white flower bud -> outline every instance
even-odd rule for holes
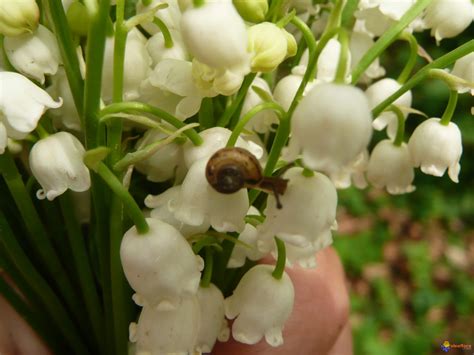
[[[198,302],[196,296],[186,296],[180,301],[176,309],[170,310],[159,310],[152,307],[146,306],[142,309],[138,323],[130,323],[129,332],[130,341],[136,343],[136,355],[186,354],[194,352],[201,316]]]
[[[447,168],[449,176],[453,182],[458,182],[458,176],[461,168],[459,163],[462,152],[462,145],[461,132],[456,124],[451,122],[447,125],[442,125],[439,118],[431,118],[421,123],[415,130],[409,140],[408,144],[412,157],[415,168],[420,166],[423,173],[439,177],[444,175]]]
[[[188,54],[185,47],[179,32],[175,30],[171,30],[171,34],[173,41],[173,46],[170,48],[166,48],[163,34],[160,31],[148,39],[146,46],[149,54],[152,59],[152,65],[155,66],[164,59],[174,59],[184,61],[188,61]]]
[[[238,240],[240,242],[245,243],[245,245],[238,243],[235,244],[228,262],[227,268],[235,268],[242,267],[245,263],[247,257],[250,260],[255,261],[260,259],[267,254],[258,250],[257,246],[258,236],[258,232],[256,228],[251,223],[247,223],[242,233],[240,233]],[[255,207],[251,206],[247,214],[250,215],[260,215],[259,211]]]
[[[40,12],[35,0],[0,0],[0,34],[7,36],[16,36],[35,31],[39,22]]]
[[[265,22],[251,26],[248,30],[248,39],[249,37],[248,50],[252,53],[251,68],[251,72],[270,72],[277,68],[282,63],[285,58],[293,56],[296,54],[297,46],[296,41],[292,35],[285,30],[270,22]]]
[[[154,182],[161,182],[166,181],[174,177],[177,170],[180,166],[184,166],[181,145],[174,142],[171,142],[161,147],[152,155],[150,157],[139,162],[135,166],[138,171],[146,175],[147,180]],[[158,129],[149,129],[137,143],[137,150],[145,146],[166,138],[169,136]]]
[[[278,123],[278,118],[276,114],[273,110],[265,110],[260,112],[252,117],[245,127],[258,133],[265,133],[269,131],[273,123]],[[254,86],[258,87],[267,93],[270,97],[272,96],[271,91],[267,83],[264,79],[256,77],[252,83],[251,87],[247,93],[243,103],[240,117],[242,118],[246,113],[259,104],[263,103],[263,101],[260,97],[252,88]]]
[[[451,38],[456,36],[465,30],[473,21],[473,5],[471,0],[433,0],[427,8],[424,20],[427,27],[431,29],[431,35],[434,36],[437,42],[441,41],[444,38]]]
[[[231,194],[223,194],[216,191],[208,182],[205,175],[205,170],[208,159],[201,159],[194,163],[190,168],[183,182],[181,190],[178,198],[170,203],[169,209],[174,213],[175,218],[187,224],[197,226],[208,222],[217,232],[225,232],[242,231],[245,226],[244,219],[249,206],[249,202],[246,188]]]
[[[58,66],[61,61],[59,49],[54,34],[45,27],[40,24],[35,32],[13,37],[5,37],[4,42],[5,51],[9,60],[14,67],[21,73],[38,81],[43,84],[45,80],[45,74],[54,74],[58,71]]]
[[[414,177],[414,172],[412,160],[408,146],[404,143],[400,146],[396,146],[389,140],[382,140],[374,148],[370,157],[367,173],[367,178],[372,185],[378,188],[386,188],[389,193],[395,195],[413,192],[415,188],[412,184]]]
[[[352,86],[328,83],[315,85],[301,101],[295,111],[292,121],[292,135],[289,147],[291,151],[302,149],[302,157],[305,165],[314,170],[321,170],[329,173],[340,170],[344,166],[355,159],[367,146],[372,134],[372,119],[368,101],[362,90]]]
[[[35,129],[39,120],[45,111],[49,108],[57,108],[61,106],[62,101],[56,102],[50,97],[48,93],[20,74],[12,72],[0,72],[0,81],[3,85],[0,85],[0,123],[2,123],[9,137],[15,139],[23,139],[29,133]]]
[[[275,87],[273,92],[273,96],[276,102],[280,104],[285,111],[289,111],[288,110],[295,96],[302,81],[303,77],[300,75],[291,74],[284,77],[279,81]],[[304,96],[314,85],[314,81],[313,83],[309,82],[305,87]]]
[[[323,49],[318,59],[317,64],[317,69],[316,80],[324,82],[333,82],[335,78],[338,66],[340,56],[341,52],[341,44],[338,40],[334,39],[330,39],[326,45]],[[346,69],[345,82],[349,83],[351,79],[350,75],[348,75],[351,63],[350,57],[350,53],[348,53],[348,57]]]
[[[213,284],[210,284],[209,287],[200,287],[197,293],[197,297],[201,313],[201,321],[198,327],[199,331],[196,344],[196,350],[202,353],[210,353],[217,339],[220,341],[227,341],[230,333],[225,317],[224,304],[224,298],[221,291]]]
[[[203,138],[203,143],[197,147],[191,142],[186,142],[183,148],[184,152],[184,161],[189,169],[197,160],[208,159],[218,150],[225,147],[232,132],[228,129],[220,127],[213,127],[200,132],[199,135]],[[238,137],[235,147],[243,148],[249,151],[259,160],[263,154],[263,148],[251,141],[247,141],[240,137]]]
[[[120,254],[124,273],[131,286],[136,292],[133,300],[138,304],[165,310],[176,309],[184,295],[195,295],[199,286],[200,278],[200,272],[203,268],[203,260],[194,254],[189,244],[175,228],[168,224],[156,219],[148,218],[147,222],[150,228],[146,234],[138,234],[135,225],[127,231],[122,240]]]
[[[289,180],[286,192],[280,197],[282,208],[278,210],[274,196],[268,195],[267,207],[265,211],[266,219],[257,229],[259,233],[259,249],[263,252],[271,250],[274,236],[278,237],[287,243],[302,247],[317,243],[320,237],[335,226],[337,201],[337,192],[332,182],[324,174],[316,173],[312,177],[303,176],[303,168],[291,168],[283,176]]]
[[[158,219],[173,226],[186,238],[196,234],[200,234],[205,232],[210,228],[210,223],[206,221],[199,225],[188,225],[175,218],[174,214],[169,208],[173,209],[173,205],[180,195],[181,191],[181,184],[170,188],[159,195],[154,196],[149,194],[146,198],[144,202],[147,207],[152,209],[149,216],[152,218]]]
[[[244,22],[235,9],[231,2],[207,2],[199,7],[187,10],[182,16],[181,21],[181,32],[184,42],[192,55],[200,62],[215,68],[240,68],[242,72],[248,72],[249,62],[249,54],[247,51],[247,34]]]
[[[225,310],[226,316],[230,319],[236,318],[232,326],[232,334],[234,339],[242,343],[249,344],[257,344],[264,336],[267,343],[275,347],[283,344],[282,332],[284,324],[291,314],[293,308],[294,298],[294,288],[291,280],[287,274],[283,272],[283,276],[279,281],[272,276],[273,266],[269,265],[257,265],[250,269],[242,278],[231,296],[225,300]]]
[[[78,139],[71,134],[66,132],[59,132],[37,142],[32,148],[30,152],[29,159],[30,166],[32,173],[42,187],[36,194],[39,199],[45,199],[52,200],[56,197],[62,194],[68,189],[78,192],[89,190],[91,184],[89,171],[83,162],[83,158],[85,151],[84,147]]]
[[[125,50],[123,88],[124,86],[123,97],[125,101],[129,101],[137,99],[139,95],[140,84],[147,78],[150,72],[151,59],[146,48],[146,38],[142,35],[138,29],[134,28],[128,33]],[[106,102],[112,101],[113,81],[113,64],[114,42],[114,37],[108,37],[106,40],[102,78],[102,99]]]
[[[395,80],[390,78],[384,78],[371,85],[367,88],[365,93],[368,99],[371,110],[372,109],[398,90],[402,85]],[[396,114],[393,112],[390,111],[386,112],[382,112],[372,123],[373,129],[380,131],[387,127],[387,134],[390,139],[394,139],[396,135],[398,126],[398,120]],[[398,106],[403,112],[405,108],[410,108],[412,103],[412,94],[410,89],[392,103]],[[407,114],[404,111],[404,116],[406,121]]]
[[[474,52],[473,52],[461,58],[456,61],[451,74],[452,74],[471,83],[474,83]],[[458,89],[458,93],[463,93],[468,91],[468,89]],[[470,88],[471,95],[474,95],[474,88]]]

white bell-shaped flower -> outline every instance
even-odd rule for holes
[[[207,97],[212,97],[218,94],[229,96],[237,92],[240,88],[244,79],[245,74],[247,74],[247,71],[243,71],[224,68],[215,68],[199,62],[195,57],[192,62],[192,74],[195,84],[201,91],[205,92]]]
[[[205,171],[208,159],[201,159],[193,164],[190,168],[181,186],[181,190],[177,199],[170,202],[169,207],[174,214],[175,218],[189,225],[198,226],[208,222],[217,232],[227,232],[242,231],[245,226],[244,218],[249,207],[249,202],[246,188],[231,194],[223,194],[216,191],[208,182],[205,175]]]
[[[61,128],[65,128],[78,131],[81,129],[81,124],[80,117],[77,111],[73,97],[66,74],[64,69],[61,65],[56,73],[52,78],[52,85],[47,90],[53,97],[62,98],[63,102],[62,106],[51,111],[51,115],[54,119],[55,125]]]
[[[264,252],[270,251],[273,246],[273,237],[276,236],[287,243],[302,247],[312,244],[317,243],[321,235],[335,226],[336,222],[337,192],[332,182],[324,174],[316,173],[312,176],[303,176],[303,168],[291,168],[283,175],[288,181],[287,190],[280,197],[282,208],[278,210],[275,197],[269,194],[265,213],[266,219],[257,229],[259,233],[259,249]]]
[[[201,313],[201,321],[198,328],[199,330],[196,345],[196,350],[202,353],[210,353],[214,346],[216,340],[227,342],[230,334],[229,328],[225,317],[224,302],[224,298],[221,291],[213,284],[211,284],[207,287],[200,287],[197,293],[197,297]]]
[[[443,176],[447,168],[448,174],[452,181],[457,183],[460,170],[460,159],[462,152],[462,145],[461,132],[456,124],[451,122],[447,125],[442,125],[439,118],[431,118],[421,123],[415,130],[409,140],[408,144],[415,168],[420,166],[423,173],[435,176]]]
[[[7,36],[17,36],[26,33],[31,33],[37,28],[40,18],[40,10],[35,0],[24,0],[20,1],[0,0],[0,34]]]
[[[303,77],[302,75],[296,74],[293,73],[282,78],[276,85],[273,92],[273,97],[277,103],[279,103],[285,111],[289,111],[288,110],[295,96],[302,81]],[[308,83],[305,88],[303,95],[307,94],[315,84],[314,80],[313,82]]]
[[[461,58],[456,61],[451,74],[452,74],[471,83],[474,83],[474,52],[473,52]],[[469,90],[466,88],[457,89],[459,93],[464,93]],[[470,90],[471,95],[474,95],[474,90],[472,87]]]
[[[190,168],[196,161],[209,158],[217,151],[225,147],[232,132],[228,129],[220,127],[213,127],[199,133],[203,140],[203,144],[196,146],[191,142],[186,142],[183,148],[184,152],[184,160],[187,167]],[[257,144],[251,141],[247,141],[240,137],[238,137],[235,147],[243,148],[249,151],[258,159],[262,158],[263,154],[263,149]]]
[[[152,61],[146,48],[146,39],[137,28],[133,28],[128,34],[126,42],[124,62],[123,95],[124,101],[129,101],[137,99],[139,95],[140,84],[148,77]],[[102,76],[102,99],[106,102],[112,101],[113,81],[113,75],[114,37],[107,37],[106,42],[104,56],[104,62]]]
[[[175,30],[170,31],[173,42],[173,46],[170,48],[166,48],[164,37],[162,32],[157,33],[148,39],[146,47],[151,58],[153,67],[157,65],[161,60],[166,59],[175,59],[179,60],[186,61],[190,59],[181,37],[181,34]]]
[[[319,55],[317,62],[317,67],[316,80],[323,82],[333,82],[335,78],[338,66],[340,56],[341,52],[341,44],[338,40],[334,39],[330,39]],[[350,56],[350,52],[348,57],[346,70],[345,81],[346,83],[350,82],[350,75],[348,75],[351,63]]]
[[[278,118],[273,110],[264,110],[253,116],[246,126],[247,129],[252,130],[258,133],[265,133],[269,131],[273,123],[278,123]],[[241,113],[241,118],[249,111],[256,106],[264,102],[257,93],[251,88],[250,88],[244,100]],[[271,97],[271,91],[267,82],[264,79],[256,77],[250,87],[256,86],[265,92]]]
[[[44,26],[39,25],[35,32],[23,34],[19,36],[4,38],[4,49],[11,64],[21,73],[29,77],[34,79],[43,84],[45,80],[45,74],[55,74],[61,61],[60,54],[56,39],[53,33]]]
[[[138,171],[146,175],[147,180],[154,182],[163,182],[172,179],[180,168],[184,167],[184,163],[182,155],[182,146],[174,142],[171,142],[161,147],[152,155],[150,157],[139,162],[135,166]],[[169,136],[158,129],[149,129],[137,143],[137,150],[148,145],[164,139]]]
[[[62,105],[62,101],[56,102],[50,97],[48,93],[20,74],[12,72],[0,72],[0,122],[2,134],[14,139],[22,139],[36,128],[39,120],[45,111],[49,108],[57,108]],[[2,143],[3,147],[7,146]]]
[[[352,184],[356,187],[360,189],[364,189],[368,185],[365,177],[365,173],[368,166],[369,156],[367,148],[358,156],[351,162],[338,171],[329,174],[330,179],[334,184],[337,189],[345,189],[351,186]]]
[[[353,30],[351,34],[350,43],[349,45],[351,54],[351,70],[355,68],[355,67],[363,56],[373,45],[374,41],[370,35],[366,33],[360,32]],[[360,80],[365,83],[370,81],[371,79],[375,79],[381,77],[385,75],[385,70],[380,64],[379,58],[376,58],[366,70],[362,76]]]
[[[136,355],[160,355],[169,354],[182,355],[193,353],[196,343],[201,316],[198,300],[195,296],[187,296],[182,298],[178,304],[176,309],[170,310],[161,310],[147,306],[143,307],[137,323],[131,323],[129,329],[129,337],[131,342],[136,344]]]
[[[390,78],[384,78],[371,85],[367,88],[365,93],[369,101],[370,108],[372,109],[398,90],[402,85],[395,80]],[[380,131],[387,127],[387,134],[389,138],[394,139],[396,135],[398,124],[398,120],[396,114],[393,112],[390,111],[386,112],[382,112],[372,123],[373,129]],[[392,103],[398,106],[403,112],[405,108],[410,108],[412,103],[412,94],[410,89]],[[404,113],[405,120],[408,113]]]
[[[159,195],[154,196],[149,194],[145,199],[145,205],[149,208],[153,208],[150,212],[150,217],[153,218],[158,219],[173,226],[186,238],[196,234],[200,234],[206,232],[209,228],[211,224],[207,221],[203,221],[203,223],[198,225],[189,225],[177,219],[172,211],[173,209],[173,205],[180,195],[181,191],[181,184],[170,188]]]
[[[431,29],[431,35],[434,36],[437,42],[441,41],[444,38],[451,38],[456,36],[465,30],[473,21],[473,3],[469,0],[433,0],[427,8],[424,20],[427,27]]]
[[[247,33],[244,21],[240,16],[230,1],[216,2],[210,1],[199,7],[189,9],[183,13],[181,20],[181,32],[184,42],[192,55],[200,62],[215,68],[223,68],[239,70],[243,72],[249,72],[250,56],[247,50]]]
[[[127,231],[122,240],[120,253],[123,270],[126,277],[131,286],[135,290],[134,301],[139,305],[143,305],[165,310],[174,309],[178,306],[183,296],[188,295],[195,295],[199,286],[200,278],[200,272],[203,268],[203,259],[194,254],[191,247],[178,230],[170,225],[157,219],[147,218],[149,230],[146,234],[138,234],[135,225]]]
[[[250,260],[255,261],[261,259],[266,253],[260,251],[257,246],[258,238],[258,232],[255,226],[247,222],[243,231],[238,237],[238,241],[245,244],[237,243],[235,244],[228,262],[227,267],[230,268],[236,268],[240,267],[244,265],[247,258]],[[248,211],[247,215],[260,215],[259,211],[255,207],[251,206]]]
[[[357,18],[363,21],[366,29],[369,33],[375,36],[381,36],[387,29],[398,21],[415,2],[415,0],[399,0],[395,1],[391,0],[361,0],[358,5],[359,10],[355,14]]]
[[[331,230],[327,230],[320,234],[315,242],[305,247],[296,246],[288,243],[286,243],[286,256],[287,266],[291,267],[296,264],[303,268],[310,269],[317,267],[316,253],[321,250],[332,244],[333,240]],[[272,254],[273,254],[276,259],[277,254],[275,250]]]
[[[89,171],[83,162],[83,158],[85,151],[84,147],[78,139],[71,134],[66,132],[59,132],[40,140],[32,147],[29,157],[29,162],[32,173],[42,187],[36,194],[39,199],[45,199],[52,200],[56,197],[62,194],[68,189],[78,192],[85,191],[90,188],[91,184]]]
[[[400,146],[395,146],[391,140],[383,140],[375,146],[370,157],[367,173],[367,178],[372,185],[378,188],[386,188],[389,193],[394,195],[399,194],[410,193],[416,189],[412,184],[414,177],[414,173],[413,164],[408,146],[404,143]]]
[[[295,152],[302,150],[303,163],[308,167],[315,170],[321,170],[328,173],[338,171],[347,164],[354,160],[368,145],[372,134],[372,118],[368,101],[362,90],[352,86],[328,83],[314,86],[301,101],[294,112],[291,129],[292,135],[289,145],[289,151]]]
[[[272,276],[273,269],[273,265],[257,265],[250,269],[242,278],[231,296],[225,300],[225,313],[227,318],[232,319],[236,318],[233,323],[232,328],[232,335],[234,339],[242,343],[249,344],[257,344],[264,336],[267,343],[275,347],[283,344],[283,339],[282,332],[284,324],[292,312],[294,300],[294,288],[291,280],[287,274],[283,272],[283,276],[279,281]]]

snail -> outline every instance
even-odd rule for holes
[[[207,164],[206,169],[206,178],[210,185],[217,191],[221,193],[228,194],[236,192],[242,188],[249,188],[258,189],[267,192],[272,192],[275,196],[277,204],[277,208],[281,209],[282,205],[278,196],[285,193],[288,180],[278,177],[267,177],[263,176],[262,169],[256,157],[246,150],[238,147],[222,148],[212,155]]]

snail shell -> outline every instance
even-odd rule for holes
[[[206,167],[206,177],[210,185],[218,192],[226,194],[230,194],[236,192],[242,188],[247,187],[255,187],[259,185],[263,178],[261,166],[255,156],[246,150],[238,147],[224,148],[219,150],[210,158]]]

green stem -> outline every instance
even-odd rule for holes
[[[114,194],[118,196],[124,205],[130,217],[133,221],[136,226],[137,230],[139,234],[144,234],[149,231],[149,227],[143,214],[140,208],[132,196],[122,184],[120,181],[104,163],[99,162],[95,168],[97,174],[103,179],[113,192]]]
[[[68,241],[72,252],[73,260],[78,277],[82,294],[91,325],[91,328],[96,338],[97,344],[100,344],[102,340],[102,311],[99,300],[91,267],[89,262],[89,258],[80,226],[75,216],[70,194],[67,192],[59,197],[61,209],[67,233]]]
[[[341,46],[339,59],[337,69],[335,76],[335,83],[343,84],[345,83],[346,73],[348,66],[347,66],[349,58],[349,40],[348,36],[347,31],[341,28],[339,32],[339,41]]]
[[[205,269],[204,269],[202,278],[200,284],[201,287],[206,288],[211,284],[211,281],[213,269],[213,262],[214,264],[213,255],[213,251],[211,247],[206,247],[205,250]]]
[[[66,74],[77,111],[80,117],[83,117],[84,84],[81,73],[76,49],[64,9],[62,2],[55,0],[47,0],[48,6],[49,6],[50,18],[54,29]]]
[[[429,5],[432,0],[418,0],[402,17],[402,18],[386,31],[373,45],[360,60],[352,71],[352,84],[357,83],[361,76],[371,64],[398,36],[416,17],[420,15],[425,8]]]
[[[153,20],[153,22],[160,30],[163,35],[165,47],[168,48],[172,48],[174,44],[173,43],[172,37],[170,32],[168,28],[164,22],[160,19],[160,18],[156,17]]]
[[[402,85],[407,81],[411,74],[416,63],[418,55],[418,44],[416,39],[411,33],[407,32],[403,32],[399,37],[399,39],[404,40],[408,42],[410,47],[410,55],[408,60],[404,68],[398,77],[397,82]]]
[[[471,40],[454,50],[440,57],[422,68],[405,83],[400,89],[383,101],[372,110],[373,117],[375,118],[390,105],[407,91],[411,89],[427,77],[431,69],[440,68],[444,68],[456,61],[458,59],[474,51],[474,40]]]
[[[298,28],[298,29],[302,34],[304,40],[308,49],[308,54],[310,59],[312,57],[313,57],[316,50],[316,42],[312,32],[310,28],[298,17],[294,17],[291,21],[292,24]],[[309,59],[308,60],[308,68],[309,66]]]
[[[66,303],[76,318],[81,320],[82,314],[80,308],[80,304],[77,299],[76,293],[56,253],[38,214],[28,193],[14,161],[9,152],[0,155],[0,171],[9,189],[26,227],[32,247],[49,273],[49,277],[57,287]]]
[[[246,76],[236,97],[230,106],[227,107],[222,115],[217,122],[217,126],[222,127],[226,127],[237,110],[239,106],[243,101],[253,81],[256,76],[256,73],[251,73]]]
[[[187,125],[175,117],[171,115],[165,111],[153,106],[144,103],[138,102],[121,102],[111,104],[106,107],[101,111],[100,116],[107,116],[116,113],[124,112],[128,111],[145,113],[149,113],[162,119],[177,128],[181,128]],[[189,129],[183,133],[192,141],[194,145],[198,145],[202,144],[203,140],[199,135],[194,129]]]
[[[215,123],[213,102],[212,98],[203,98],[202,100],[200,109],[198,115],[200,128],[203,130],[209,128],[214,127]]]
[[[233,147],[236,143],[241,133],[244,129],[247,124],[254,116],[262,111],[270,109],[275,111],[280,118],[284,116],[285,112],[283,108],[279,105],[273,102],[264,102],[254,107],[245,114],[240,120],[236,126],[233,130],[231,135],[228,140],[226,147]]]
[[[346,0],[336,0],[336,3],[334,7],[331,11],[328,20],[324,33],[330,32],[335,29],[340,27],[341,25],[343,10],[345,6],[346,2]]]
[[[36,293],[40,299],[43,306],[48,312],[52,321],[68,342],[76,354],[90,354],[82,340],[80,334],[75,327],[63,306],[55,293],[51,289],[46,282],[38,272],[36,267],[32,263],[29,258],[25,253],[14,236],[12,231],[3,213],[0,210],[0,234],[2,237],[1,241],[7,254],[21,273],[28,283]]]
[[[404,139],[405,125],[405,117],[402,111],[395,105],[390,105],[389,109],[396,114],[398,123],[396,136],[393,144],[398,147],[400,147],[403,143]]]
[[[273,271],[272,275],[275,279],[280,280],[282,277],[285,271],[286,259],[286,248],[284,242],[277,237],[274,237],[277,248],[277,251],[278,255],[277,260],[274,271]]]
[[[449,125],[453,115],[456,108],[458,98],[458,94],[457,90],[451,90],[450,93],[449,100],[446,108],[440,121],[441,124],[446,126]]]

